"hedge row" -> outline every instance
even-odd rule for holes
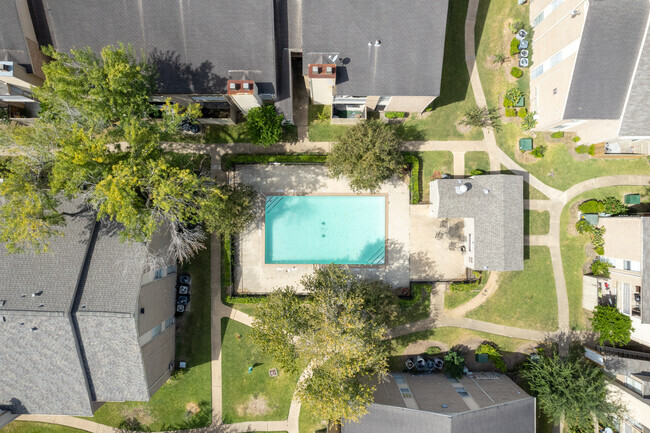
[[[231,170],[235,164],[267,164],[271,163],[296,164],[324,164],[326,161],[326,155],[320,154],[224,154],[221,160],[223,170]]]
[[[411,203],[415,204],[419,203],[420,199],[420,162],[419,158],[415,155],[407,153],[404,153],[404,163],[411,164],[410,181],[409,187],[411,198]]]
[[[261,295],[255,296],[232,296],[228,295],[226,298],[226,303],[235,304],[253,304],[262,302],[266,300],[266,296]]]
[[[222,287],[226,287],[231,285],[232,256],[232,241],[230,236],[226,236],[222,238],[222,245],[221,252],[222,256],[221,265],[222,266],[221,273],[221,283]]]

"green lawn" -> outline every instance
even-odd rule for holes
[[[482,170],[486,173],[490,171],[490,166],[488,153],[484,151],[471,151],[465,153],[465,175],[470,175],[472,170],[478,169]]]
[[[192,275],[192,307],[190,312],[177,318],[176,358],[188,362],[188,368],[165,383],[154,395],[149,402],[141,402],[107,403],[100,407],[89,420],[119,428],[125,418],[137,418],[143,426],[148,426],[152,431],[177,430],[201,427],[209,425],[212,419],[211,402],[211,374],[210,311],[210,246],[200,252],[184,269]],[[198,405],[201,410],[193,416],[188,416],[186,405],[190,403]]]
[[[421,164],[422,187],[421,201],[428,202],[429,198],[429,183],[432,179],[433,174],[437,171],[443,174],[451,174],[453,171],[453,154],[449,151],[426,151],[422,152],[413,152],[420,158],[422,165]]]
[[[467,302],[474,297],[479,294],[484,287],[489,277],[489,272],[483,272],[480,283],[475,290],[467,291],[457,291],[453,292],[451,291],[445,292],[444,299],[444,309],[449,310],[453,309]]]
[[[597,189],[587,192],[576,197],[564,207],[561,217],[560,228],[560,238],[563,268],[566,282],[570,313],[570,325],[572,329],[588,329],[588,322],[585,312],[582,308],[582,267],[588,258],[585,252],[585,247],[590,241],[588,235],[571,236],[567,231],[569,220],[570,207],[573,203],[592,198],[601,199],[611,195],[623,199],[623,195],[631,193],[640,193],[644,202],[650,200],[650,191],[648,187],[630,186],[618,186]]]
[[[434,340],[439,341],[451,347],[465,340],[478,338],[491,341],[497,343],[503,351],[507,351],[511,352],[516,350],[516,348],[528,342],[527,340],[506,337],[489,333],[470,330],[462,328],[450,327],[442,327],[418,332],[395,338],[391,340],[394,344],[392,354],[396,356],[401,355],[409,344],[419,341],[426,340]]]
[[[410,285],[414,293],[414,298],[411,304],[403,301],[399,303],[400,311],[398,321],[399,325],[418,321],[429,317],[430,313],[430,296],[432,285],[427,283],[414,283]]]
[[[250,339],[251,328],[240,323],[224,318],[222,324],[223,423],[232,423],[245,421],[280,420],[287,418],[293,393],[299,374],[290,374],[281,370],[271,357],[264,355],[255,347]],[[270,377],[268,371],[273,368],[278,368],[278,377]],[[249,375],[248,370],[249,366],[253,366],[253,372]]]
[[[323,424],[322,420],[315,416],[312,412],[306,405],[302,405],[299,416],[299,433],[313,433],[316,431],[321,431],[325,432],[327,428],[327,424]]]
[[[537,189],[529,184],[529,183],[524,181],[524,200],[548,200],[548,197]],[[501,168],[500,172],[503,174],[515,174],[505,166],[502,163],[500,168]]]
[[[74,429],[69,427],[52,424],[34,422],[14,421],[0,429],[0,433],[80,433],[85,432],[82,430]]]
[[[545,235],[549,233],[550,223],[550,215],[548,211],[524,210],[524,235]]]
[[[317,142],[322,142],[335,141],[350,127],[347,125],[331,125],[331,106],[327,105],[315,105],[309,104],[308,121],[308,137],[310,141]]]
[[[548,247],[535,246],[526,248],[529,257],[524,260],[524,271],[500,273],[497,290],[485,303],[468,313],[467,317],[489,322],[516,327],[551,331],[557,329],[558,321],[557,301],[550,255]]]

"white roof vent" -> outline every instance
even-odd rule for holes
[[[489,194],[490,190],[489,192],[489,189],[483,189],[484,194],[487,194],[485,195]]]
[[[379,40],[375,40],[374,43],[375,46],[378,47],[381,45],[381,41]]]
[[[455,187],[456,193],[460,195],[466,193],[468,189],[467,185],[463,184],[462,184]]]

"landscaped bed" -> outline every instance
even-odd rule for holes
[[[497,291],[484,303],[476,309],[469,312],[467,317],[493,323],[523,328],[550,331],[556,330],[558,325],[558,318],[557,301],[552,267],[549,249],[541,246],[525,247],[524,270],[515,272],[500,272]]]
[[[588,329],[587,313],[582,307],[582,296],[583,286],[582,282],[583,266],[588,259],[585,249],[591,242],[588,234],[573,236],[568,233],[571,224],[570,217],[570,211],[573,205],[590,199],[602,199],[608,196],[613,196],[623,200],[625,194],[640,193],[643,202],[649,201],[647,187],[633,186],[616,186],[591,190],[576,197],[563,208],[560,223],[560,242],[563,266],[567,289],[570,315],[570,325],[572,329]]]
[[[291,374],[281,370],[271,357],[263,354],[254,346],[250,338],[251,334],[251,328],[235,321],[224,318],[222,322],[222,373],[223,423],[230,423],[249,421],[259,421],[282,420],[288,417],[290,404],[295,386],[300,372]],[[269,369],[277,369],[277,377],[269,376]],[[253,366],[251,374],[247,371]]]
[[[142,430],[148,428],[152,431],[177,430],[201,427],[209,425],[212,419],[211,398],[211,384],[210,299],[210,251],[209,246],[199,252],[195,258],[183,269],[192,275],[192,309],[177,319],[176,358],[187,362],[188,369],[179,371],[154,394],[149,402],[127,402],[121,403],[109,402],[100,407],[89,420],[115,427],[135,427]]]

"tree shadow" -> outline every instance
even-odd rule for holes
[[[180,55],[174,51],[165,51],[154,49],[149,58],[149,62],[157,67],[157,93],[164,94],[168,93],[172,94],[195,93],[203,94],[218,93],[223,93],[226,87],[227,78],[213,73],[214,65],[209,61],[205,61],[195,68],[192,64],[181,62]]]
[[[408,123],[395,124],[391,125],[394,131],[399,138],[404,141],[424,141],[425,137],[424,133],[414,125],[407,122]]]

